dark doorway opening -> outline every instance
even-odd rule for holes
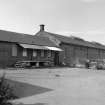
[[[32,57],[33,53],[33,50],[32,49],[28,49],[27,53],[28,51],[28,59],[31,60],[32,60],[33,56]]]
[[[59,52],[55,52],[54,62],[55,66],[59,65]]]

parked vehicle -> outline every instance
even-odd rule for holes
[[[105,62],[102,60],[98,60],[97,63],[97,69],[99,70],[100,69],[105,70]]]
[[[89,65],[89,68],[94,69],[101,70],[105,70],[105,60],[101,59],[96,59],[98,60],[91,60],[88,65]]]
[[[90,69],[96,69],[97,67],[97,62],[95,61],[90,61],[89,66]]]

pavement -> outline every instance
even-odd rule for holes
[[[16,81],[16,84],[20,83],[25,84],[20,86],[23,88],[19,88],[23,90],[19,90],[18,88],[19,95],[21,93],[22,96],[18,99],[11,101],[16,105],[16,104],[21,105],[105,105],[105,71],[103,70],[97,70],[78,68],[57,68],[53,69],[25,69],[19,70],[21,69],[15,70],[0,70],[0,72],[1,76],[4,72],[6,74],[6,78],[10,79],[8,80]],[[18,85],[15,86],[18,87]],[[26,94],[27,92],[27,96]]]

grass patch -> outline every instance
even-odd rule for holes
[[[39,86],[33,85],[26,83],[19,82],[11,80],[6,80],[8,84],[11,84],[9,85],[13,87],[13,91],[15,95],[19,98],[26,97],[30,96],[44,93],[50,91],[52,91],[52,89],[47,88]]]

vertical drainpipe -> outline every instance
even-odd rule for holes
[[[89,59],[88,56],[88,46],[87,49],[87,59]]]
[[[75,50],[75,46],[73,46],[73,56],[75,61],[73,61],[73,66],[75,66],[74,62],[75,64],[76,62],[76,57]]]

